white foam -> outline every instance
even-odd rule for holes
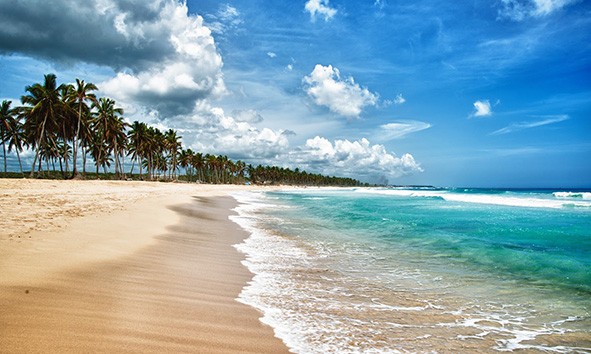
[[[561,198],[564,200],[550,198],[544,198],[542,195],[533,197],[524,195],[506,194],[453,193],[443,190],[380,189],[379,189],[370,188],[366,189],[356,189],[358,193],[386,195],[404,197],[427,198],[436,198],[452,202],[494,205],[518,207],[541,208],[551,208],[560,209],[566,207],[591,207],[591,203],[583,200],[591,200],[591,193],[581,193],[559,192],[553,193],[557,198]],[[581,198],[580,202],[572,198]],[[569,198],[568,202],[563,199]],[[576,197],[576,195],[581,195],[581,197]]]
[[[233,196],[241,203],[236,209],[238,214],[229,218],[249,232],[250,236],[242,243],[233,247],[246,254],[246,259],[242,262],[255,276],[238,296],[237,301],[259,309],[263,314],[261,321],[274,329],[275,335],[285,343],[291,351],[298,353],[400,353],[390,347],[386,349],[369,346],[356,347],[350,346],[351,338],[343,328],[352,325],[362,329],[367,323],[348,318],[339,318],[316,310],[320,303],[326,309],[338,309],[344,304],[323,295],[336,292],[342,295],[344,288],[326,289],[316,284],[304,283],[290,277],[294,270],[307,269],[306,265],[311,256],[294,240],[277,236],[262,229],[256,213],[270,206],[263,195],[242,194]]]
[[[553,194],[556,198],[567,199],[576,199],[591,200],[591,192],[554,192]]]

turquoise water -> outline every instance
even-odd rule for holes
[[[537,352],[591,352],[591,191],[550,190],[414,189],[381,189],[309,190],[237,195],[242,204],[235,220],[253,234],[244,244],[237,247],[247,255],[246,265],[256,274],[252,284],[243,291],[240,300],[263,310],[265,320],[294,351],[303,353],[350,352],[490,352],[523,350]]]

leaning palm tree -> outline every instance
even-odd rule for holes
[[[56,146],[56,133],[59,128],[59,117],[63,110],[63,103],[60,98],[60,91],[63,85],[57,86],[55,74],[48,74],[44,76],[44,81],[43,85],[36,83],[24,89],[28,93],[20,98],[23,104],[22,111],[25,118],[24,128],[28,139],[32,148],[36,151],[31,170],[30,177],[34,177],[35,167],[41,149],[49,150],[50,145]]]
[[[96,96],[90,92],[98,90],[97,86],[92,83],[85,83],[85,81],[77,78],[76,81],[76,85],[69,93],[68,100],[72,103],[73,107],[77,113],[77,119],[73,144],[73,178],[80,177],[77,168],[77,157],[78,147],[81,146],[80,138],[81,128],[83,125],[83,119],[88,119],[90,116],[90,110],[87,102],[93,103],[97,101]]]

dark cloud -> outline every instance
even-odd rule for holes
[[[29,1],[0,1],[0,54],[18,53],[60,64],[74,64],[82,62],[111,67],[118,75],[98,85],[103,92],[128,106],[142,106],[150,110],[157,110],[160,117],[191,113],[197,100],[219,95],[225,91],[221,70],[222,60],[209,29],[203,25],[203,19],[199,16],[189,14],[185,4],[177,0],[106,0],[84,1],[58,0],[46,1],[33,0]]]
[[[127,37],[116,29],[117,16],[124,16],[130,27],[137,27],[157,19],[159,12],[163,10],[164,2],[141,1],[133,0],[113,2],[102,2],[111,7],[102,8],[97,1],[76,1],[64,0],[40,1],[0,1],[0,50],[3,54],[20,53],[34,57],[67,63],[79,61],[112,67],[116,70],[127,68],[136,71],[143,70],[155,63],[169,58],[174,51],[172,44],[168,40],[166,31],[159,32],[156,27],[150,28],[146,27],[143,37]]]

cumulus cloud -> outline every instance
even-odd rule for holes
[[[576,1],[577,0],[500,0],[499,18],[509,19],[515,21],[521,21],[530,17],[540,17],[548,15]]]
[[[333,174],[355,176],[372,180],[394,178],[423,171],[419,164],[415,161],[412,155],[408,154],[399,157],[386,151],[384,145],[371,145],[369,141],[364,138],[358,141],[338,140],[332,142],[325,138],[318,136],[307,140],[300,157],[300,164],[308,166],[325,174]]]
[[[490,104],[489,100],[478,100],[473,103],[473,105],[475,110],[472,115],[472,116],[477,117],[484,117],[491,116],[492,114],[491,104]]]
[[[0,27],[0,53],[20,53],[64,64],[88,63],[110,67],[119,74],[113,78],[98,85],[101,91],[117,100],[138,102],[165,115],[181,114],[190,112],[196,100],[226,92],[221,72],[222,62],[209,28],[204,25],[202,17],[188,14],[186,3],[175,0],[157,0],[148,2],[141,0],[106,0],[75,3],[68,0],[56,0],[49,2],[0,2],[0,19],[4,25]]]
[[[262,115],[255,110],[253,109],[247,109],[245,110],[236,110],[232,111],[232,115],[236,121],[241,122],[255,123],[259,123],[263,121],[263,119]]]
[[[276,53],[272,52],[267,52],[267,54],[270,58],[274,58],[278,55]]]
[[[317,15],[323,16],[325,21],[329,20],[337,14],[337,10],[329,6],[329,0],[309,0],[305,5],[305,10],[310,13],[312,21],[315,21]]]
[[[427,129],[431,127],[431,124],[425,122],[408,120],[406,121],[402,121],[394,122],[386,124],[380,126],[378,131],[375,135],[379,141],[387,141],[401,138],[409,134]]]
[[[231,115],[226,114],[222,108],[212,106],[205,102],[200,102],[196,106],[193,114],[184,118],[183,122],[175,121],[174,124],[181,124],[182,130],[188,133],[189,138],[185,140],[187,145],[195,150],[208,153],[228,155],[236,159],[268,159],[287,153],[289,146],[288,136],[294,133],[286,130],[274,130],[267,128],[260,129],[252,125],[263,120],[262,116],[254,110],[233,111]]]
[[[303,78],[304,88],[307,93],[314,101],[318,105],[326,106],[333,112],[349,118],[358,117],[365,106],[375,106],[378,101],[378,95],[369,91],[367,88],[362,88],[356,83],[352,77],[345,79],[341,79],[339,70],[331,65],[325,66],[317,64],[311,74]]]

